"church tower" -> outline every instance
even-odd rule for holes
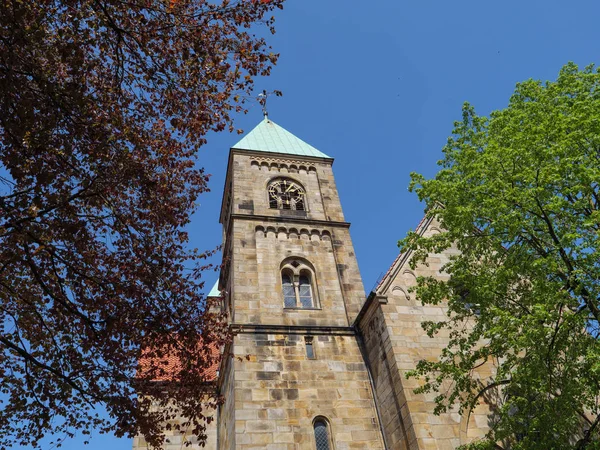
[[[333,159],[266,118],[230,149],[220,220],[223,227],[223,263],[219,280],[208,296],[221,298],[233,335],[232,348],[225,348],[219,369],[210,385],[224,398],[207,430],[206,448],[213,450],[343,450],[366,449],[405,450],[450,450],[484,436],[493,420],[493,408],[484,402],[464,415],[455,408],[435,415],[435,393],[414,393],[421,381],[405,377],[423,358],[435,360],[447,343],[448,333],[429,337],[422,327],[422,321],[445,319],[448,305],[423,305],[411,291],[420,275],[445,280],[449,277],[442,269],[458,250],[453,248],[428,255],[427,263],[411,267],[412,252],[401,254],[366,300],[362,281],[332,171]],[[165,450],[175,450],[189,442],[194,450],[201,449],[196,437],[168,429]],[[425,218],[415,232],[425,236],[442,232],[434,218]],[[485,381],[495,372],[492,364],[484,364],[476,370],[476,376]],[[148,449],[142,437],[135,437],[134,450]]]
[[[364,290],[349,232],[350,224],[345,221],[332,170],[333,159],[266,118],[231,148],[220,219],[223,226],[223,265],[218,288],[224,295],[223,307],[227,312],[234,335],[233,351],[239,358],[226,358],[221,365],[219,389],[225,400],[217,415],[218,449],[344,450],[349,449],[383,449],[384,445],[372,387],[359,337],[353,325],[365,300]]]

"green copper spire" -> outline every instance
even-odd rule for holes
[[[208,294],[207,297],[219,297],[221,294],[218,288],[219,279],[217,279],[217,280],[212,288]]]
[[[258,125],[246,135],[236,144],[231,148],[242,150],[248,150],[264,152],[316,157],[325,158],[330,158],[330,157],[300,139],[275,123],[266,116]]]

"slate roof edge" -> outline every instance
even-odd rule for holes
[[[378,294],[387,288],[399,268],[401,268],[412,253],[412,249],[408,251],[399,254],[395,259],[381,280],[372,292]],[[423,234],[433,219],[433,217],[426,214],[421,220],[414,231],[421,235]]]
[[[252,150],[261,151],[269,153],[281,153],[300,156],[310,156],[328,158],[329,156],[317,148],[297,136],[272,120],[265,116],[265,118],[246,134],[235,144],[231,147],[243,150]]]
[[[276,157],[288,159],[305,159],[310,161],[321,162],[325,161],[333,164],[334,158],[328,156],[324,157],[308,155],[296,154],[281,152],[264,151],[251,149],[246,149],[235,147],[230,147],[230,154],[236,152],[242,152],[245,154],[254,154],[257,156],[272,155]]]

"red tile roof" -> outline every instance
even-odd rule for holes
[[[150,368],[160,366],[161,371],[161,375],[156,376],[152,381],[172,381],[174,375],[181,370],[181,361],[176,355],[170,354],[159,358],[155,357],[142,356],[139,361],[138,372],[143,375],[146,372],[150,371]],[[209,367],[205,368],[202,374],[207,382],[211,382],[216,381],[221,358],[220,350],[214,342],[208,345],[212,362]]]

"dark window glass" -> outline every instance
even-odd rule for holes
[[[311,359],[315,359],[314,347],[313,346],[313,338],[311,337],[306,337],[305,340],[307,358]]]
[[[470,303],[469,302],[465,303],[465,308],[475,315],[478,316],[480,316],[481,312],[478,304],[474,303]]]
[[[282,274],[282,284],[284,299],[284,307],[288,308],[292,308],[296,307],[296,296],[294,287],[292,281],[290,274]]]
[[[479,304],[475,303],[471,300],[473,296],[471,294],[470,290],[460,283],[453,287],[453,288],[460,298],[464,303],[465,309],[469,311],[473,314],[479,316],[480,312]]]
[[[299,296],[300,304],[302,308],[312,308],[313,306],[312,294],[310,281],[310,277],[307,275],[301,275],[299,278]]]
[[[329,432],[327,423],[324,420],[320,419],[314,422],[314,429],[316,444],[316,450],[330,450],[330,443]]]
[[[281,198],[282,209],[287,210],[294,209],[292,208],[293,204],[293,201],[290,196],[290,195],[286,193],[287,194],[283,194]]]
[[[305,193],[302,187],[288,180],[283,180],[279,179],[272,182],[268,187],[269,203],[269,207],[273,209],[299,210],[304,212],[305,208],[305,201],[304,199]]]

